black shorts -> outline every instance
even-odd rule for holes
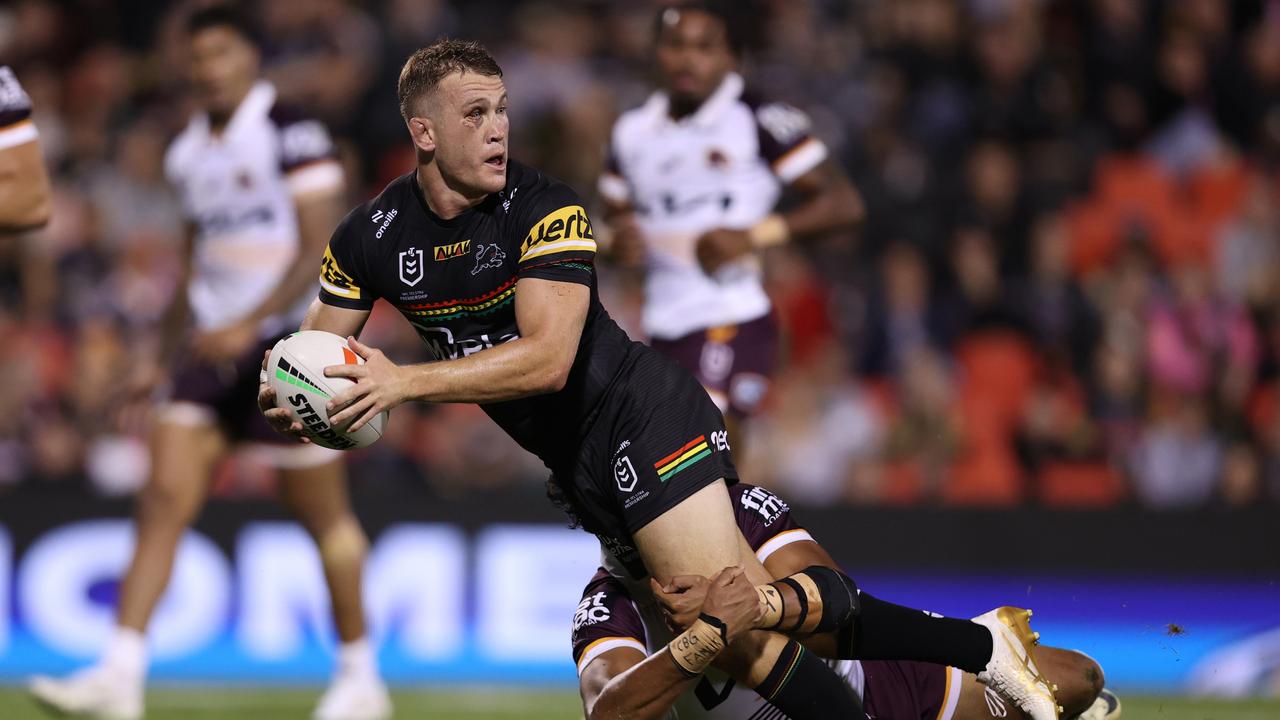
[[[646,574],[631,535],[699,490],[721,478],[730,484],[738,482],[722,415],[697,381],[670,359],[649,348],[638,346],[626,361],[590,419],[574,465],[552,471],[552,493],[562,496],[570,511],[586,530],[597,535],[609,550],[637,578]]]
[[[221,363],[210,363],[187,351],[179,360],[173,372],[169,402],[174,405],[185,404],[199,406],[208,415],[208,419],[225,433],[228,439],[234,442],[256,442],[294,446],[297,442],[274,431],[259,410],[256,399],[264,353],[273,347],[280,337],[270,337],[259,341],[234,360]]]

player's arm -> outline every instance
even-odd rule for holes
[[[361,365],[339,365],[324,369],[327,376],[352,378],[357,384],[335,395],[329,402],[330,410],[344,408],[329,418],[335,426],[354,419],[349,431],[354,431],[374,416],[406,401],[491,403],[556,392],[564,387],[575,358],[590,303],[590,288],[584,284],[526,277],[518,281],[515,294],[515,307],[519,338],[459,359],[398,367],[377,350],[355,341],[350,346],[367,361]]]
[[[48,222],[51,208],[51,192],[49,179],[33,126],[31,140],[0,149],[0,232],[14,232],[40,228]],[[9,132],[21,132],[25,126],[31,126],[28,120],[13,128],[0,129],[0,135]]]
[[[580,676],[580,688],[587,720],[623,718],[638,720],[657,720],[664,717],[681,694],[693,686],[724,648],[742,633],[754,626],[759,610],[755,592],[741,568],[727,568],[710,580],[699,618],[665,648],[647,657],[633,647],[621,647],[610,650],[589,661]]]
[[[632,200],[632,191],[619,162],[615,137],[609,148],[597,188],[604,210],[606,224],[610,231],[609,243],[605,249],[608,258],[621,267],[636,269],[644,264],[644,242]]]
[[[51,206],[50,182],[40,149],[37,130],[30,117],[32,108],[30,100],[9,68],[0,66],[0,232],[15,232],[41,227],[48,222]]]

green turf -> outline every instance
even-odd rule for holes
[[[397,718],[433,720],[557,720],[582,718],[577,696],[573,693],[475,688],[463,691],[442,691],[398,692],[395,698]],[[316,697],[316,691],[298,690],[257,690],[208,688],[187,690],[163,689],[150,692],[148,720],[306,720]],[[1277,720],[1280,716],[1280,700],[1233,702],[1191,700],[1172,696],[1160,697],[1122,696],[1124,720]],[[50,717],[38,709],[21,691],[14,688],[0,688],[0,720],[40,720]]]

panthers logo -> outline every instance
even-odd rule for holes
[[[506,253],[495,244],[488,244],[479,246],[475,254],[476,258],[476,264],[471,273],[473,276],[478,274],[483,270],[501,267],[506,257]]]

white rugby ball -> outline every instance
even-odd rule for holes
[[[329,366],[347,364],[363,364],[364,360],[351,350],[345,338],[329,332],[312,330],[297,332],[278,341],[270,353],[266,370],[266,380],[275,391],[277,406],[287,410],[302,424],[305,433],[314,443],[328,448],[345,450],[369,446],[381,437],[389,414],[384,411],[353,433],[331,426],[325,405],[333,396],[354,384],[349,378],[325,377],[324,369]]]

